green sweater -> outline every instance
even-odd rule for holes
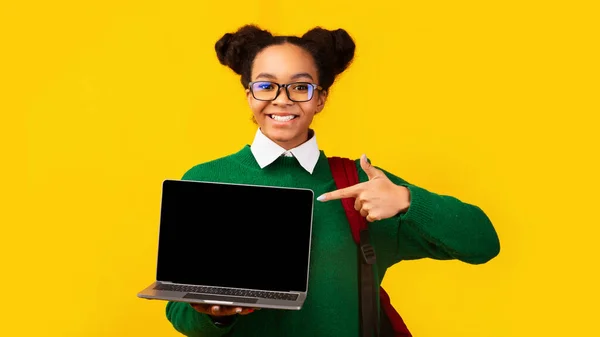
[[[354,241],[340,200],[325,202],[315,201],[310,268],[309,290],[305,304],[300,311],[263,309],[244,316],[237,316],[232,324],[225,327],[215,326],[208,316],[197,312],[187,303],[167,302],[166,315],[176,330],[189,337],[229,336],[258,337],[280,336],[293,337],[336,336],[359,337],[359,315],[357,247]],[[388,267],[403,260],[430,258],[442,260],[456,259],[472,264],[483,264],[499,254],[499,239],[490,221],[481,209],[450,196],[439,195],[408,183],[402,179],[383,170],[393,183],[405,186],[410,190],[411,204],[407,212],[392,218],[370,223],[371,240],[377,255],[377,284],[381,282]],[[326,156],[322,151],[312,175],[303,169],[294,157],[281,157],[261,170],[247,145],[237,153],[196,166],[185,173],[182,179],[310,188],[317,196],[336,189]],[[367,181],[367,177],[356,159],[360,180]]]

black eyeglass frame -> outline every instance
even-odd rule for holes
[[[293,82],[285,84],[281,84],[271,81],[266,81],[253,81],[249,82],[248,87],[254,99],[262,101],[273,101],[277,99],[281,92],[281,88],[285,88],[286,94],[290,101],[297,102],[307,102],[311,100],[314,96],[314,91],[325,91],[322,87],[314,83],[306,82]],[[260,99],[255,96],[252,86],[256,83],[270,83],[277,86],[277,93],[273,99]],[[299,84],[305,85],[313,87],[313,92],[310,98],[306,100],[295,100],[291,98],[288,88],[292,85],[296,85]]]

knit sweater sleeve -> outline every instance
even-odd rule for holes
[[[407,187],[410,192],[410,205],[408,210],[390,219],[391,223],[390,234],[397,236],[395,251],[392,264],[401,260],[409,260],[427,258],[442,260],[456,259],[471,264],[482,264],[492,259],[499,254],[500,248],[499,238],[490,220],[483,210],[477,206],[462,201],[455,197],[446,195],[440,195],[409,183],[391,173],[380,168],[394,184]],[[357,160],[357,165],[362,180],[368,179]]]
[[[179,302],[167,302],[166,309],[166,316],[173,326],[175,330],[188,337],[219,337],[223,336],[229,332],[234,324],[234,322],[226,326],[219,326],[215,325],[208,315],[197,312],[189,303]]]

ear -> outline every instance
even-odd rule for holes
[[[325,105],[328,96],[328,92],[326,91],[320,91],[318,95],[317,108],[315,114],[318,113],[320,113],[323,109]]]
[[[252,98],[252,96],[249,89],[246,89],[245,91],[247,100],[249,105],[251,106],[253,96]]]

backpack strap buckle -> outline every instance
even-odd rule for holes
[[[367,229],[360,230],[360,247],[362,255],[363,261],[367,264],[371,265],[375,264],[376,260],[376,255],[374,247],[370,243],[369,234]]]

